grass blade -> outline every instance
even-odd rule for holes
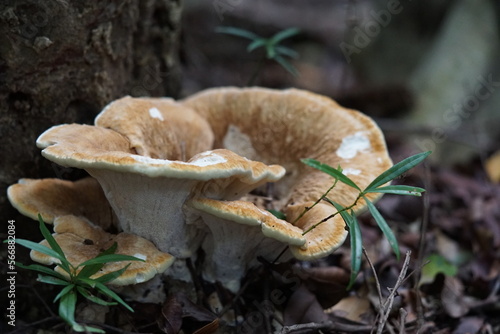
[[[69,284],[59,292],[56,296],[53,301],[54,303],[58,300],[63,296],[71,291],[75,286],[74,284]]]
[[[234,27],[223,26],[219,27],[218,27],[214,30],[218,33],[222,33],[245,38],[252,40],[255,40],[261,38],[261,37],[250,31]]]
[[[68,323],[72,325],[76,323],[74,317],[75,310],[77,298],[76,293],[73,291],[69,291],[69,292],[61,296],[60,300],[59,309],[59,316]]]
[[[111,262],[132,261],[138,261],[145,262],[145,261],[136,257],[128,255],[118,254],[109,254],[107,255],[99,256],[81,263],[78,267],[83,266],[98,264],[105,264]]]
[[[297,70],[291,63],[281,56],[280,55],[276,55],[272,58],[277,62],[286,70],[291,74],[296,77],[299,75],[299,74]]]
[[[371,215],[373,216],[379,227],[385,236],[388,240],[398,260],[400,257],[400,253],[398,243],[396,238],[392,230],[387,223],[383,217],[371,201],[364,197]]]
[[[61,257],[59,253],[48,247],[28,240],[15,238],[15,242],[18,244],[29,249],[31,249],[39,252],[54,258],[60,261],[61,263],[66,260],[65,258]]]
[[[362,190],[349,178],[345,175],[339,170],[332,167],[326,164],[323,164],[316,160],[312,159],[301,159],[301,161],[305,164],[309,166],[317,169],[337,179],[341,182],[354,188],[360,191]]]
[[[57,252],[61,257],[62,259],[63,257],[66,263],[67,261],[64,253],[58,244],[55,239],[45,225],[45,223],[43,220],[42,216],[38,213],[39,227],[39,228],[43,236],[53,250]]]
[[[259,38],[250,43],[247,47],[247,52],[251,52],[254,50],[258,48],[266,45],[266,40],[262,38]]]
[[[66,280],[60,279],[53,276],[50,276],[38,275],[37,281],[49,284],[56,285],[67,285],[71,283]]]
[[[390,185],[388,186],[365,190],[364,193],[386,193],[400,195],[404,195],[421,196],[424,191],[425,193],[425,189],[417,187],[404,185]]]
[[[53,276],[62,280],[67,280],[67,278],[61,274],[50,268],[45,267],[41,265],[35,264],[27,265],[21,264],[23,263],[15,262],[16,266],[21,268],[39,272],[43,273],[47,275]]]
[[[99,263],[95,264],[85,265],[84,266],[78,274],[77,277],[89,277],[93,275],[99,271],[104,265],[104,263]],[[115,253],[117,248],[117,244],[115,241],[112,246],[98,254],[95,258],[98,258],[106,255],[110,255]],[[81,263],[78,267],[82,266],[82,264]]]
[[[365,192],[373,192],[374,189],[396,178],[417,165],[423,161],[427,156],[431,154],[431,150],[426,152],[423,152],[407,158],[396,164],[381,174],[376,178],[366,187]]]
[[[115,300],[130,311],[133,312],[135,311],[127,304],[115,293],[103,284],[98,282],[96,282],[96,288],[101,292],[111,298]]]
[[[286,217],[284,213],[283,212],[271,209],[266,210],[269,212],[277,218],[279,219],[286,220]]]
[[[350,280],[346,289],[348,290],[351,289],[359,272],[361,267],[362,257],[362,237],[360,228],[357,220],[352,210],[349,214],[343,206],[327,198],[324,199],[334,206],[342,217],[349,229],[349,233],[351,246],[351,273]]]
[[[299,58],[299,53],[292,49],[287,47],[278,45],[278,46],[275,47],[276,52],[281,55],[287,56],[291,58],[295,59]]]
[[[97,304],[105,306],[116,305],[118,304],[115,302],[108,302],[92,294],[86,289],[82,287],[77,286],[77,290],[82,296],[91,301]]]
[[[128,268],[130,265],[131,264],[127,264],[126,266],[121,269],[114,271],[94,279],[96,281],[104,284],[109,282],[117,278],[123,274]]]
[[[301,31],[297,28],[293,27],[294,28],[289,28],[279,32],[274,35],[270,38],[270,42],[273,44],[276,44],[285,39],[293,36],[298,34]]]

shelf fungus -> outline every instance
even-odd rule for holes
[[[95,206],[100,210],[109,204],[118,230],[149,240],[161,251],[182,260],[194,256],[200,247],[206,254],[203,275],[208,280],[221,282],[233,291],[237,290],[239,281],[247,269],[255,265],[258,255],[271,261],[287,246],[289,251],[284,258],[294,257],[301,260],[313,260],[330,254],[344,242],[347,232],[340,215],[324,220],[336,212],[335,207],[322,203],[303,213],[333,185],[333,178],[301,163],[301,159],[312,158],[335,167],[341,166],[344,172],[361,187],[368,185],[374,178],[392,165],[381,131],[370,118],[356,111],[343,108],[329,98],[297,89],[277,90],[258,88],[218,88],[204,91],[177,102],[167,98],[122,98],[111,103],[98,115],[93,126],[72,124],[54,126],[42,134],[36,142],[44,157],[60,165],[85,169],[99,184],[108,203]],[[351,205],[358,194],[351,188],[339,182],[328,197],[343,205]],[[33,202],[28,193],[37,187],[26,187],[31,181],[20,181],[25,185],[23,195],[9,196],[15,207],[33,218],[34,210],[22,209]],[[73,214],[89,218],[92,213],[82,212],[71,199],[67,209],[55,203],[57,214]],[[250,201],[252,191],[265,192],[266,208]],[[282,210],[287,219],[276,218],[264,209]],[[37,201],[37,208],[49,212],[50,201]],[[76,198],[70,184],[60,183],[57,187],[64,187]],[[360,200],[354,210],[362,210],[365,204]],[[368,198],[375,200],[376,194],[369,194]]]
[[[96,278],[120,269],[129,264],[127,270],[117,278],[111,281],[111,285],[121,286],[146,282],[159,273],[163,273],[172,263],[175,259],[171,255],[160,252],[150,241],[132,234],[122,233],[115,235],[106,232],[100,227],[83,218],[67,215],[54,218],[54,238],[60,246],[69,262],[75,267],[82,263],[95,257],[104,250],[116,243],[117,247],[116,254],[130,255],[145,261],[117,262],[109,262],[91,278]],[[57,264],[59,260],[37,251],[32,250],[30,256],[34,261],[48,265]],[[64,275],[68,274],[57,265],[55,270]],[[47,241],[43,240],[40,244],[50,247]]]

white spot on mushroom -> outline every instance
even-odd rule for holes
[[[137,253],[133,255],[135,257],[145,261],[147,260],[147,256],[143,254],[139,253]]]
[[[168,160],[160,159],[156,159],[144,156],[138,155],[131,155],[132,158],[138,162],[148,164],[159,164],[168,165],[172,163],[172,161]]]
[[[164,121],[163,114],[162,116],[161,112],[155,107],[149,109],[149,115],[153,118],[160,119],[158,120]]]
[[[219,155],[215,154],[203,154],[198,158],[189,162],[189,164],[201,167],[203,167],[227,162],[227,160],[223,157]]]
[[[371,146],[369,139],[362,132],[358,132],[353,135],[347,136],[343,138],[340,146],[335,153],[340,157],[344,159],[351,159],[355,157],[359,153],[357,152],[362,152],[368,150]]]
[[[345,175],[359,175],[361,172],[361,170],[352,168],[347,168],[342,171],[342,173]]]

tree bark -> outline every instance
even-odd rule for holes
[[[0,216],[3,222],[15,215],[6,198],[6,190],[9,185],[24,177],[33,178],[47,177],[78,178],[78,172],[62,168],[44,159],[35,144],[36,138],[49,127],[64,123],[92,123],[95,116],[109,102],[124,95],[141,96],[175,96],[179,93],[180,77],[178,58],[178,41],[180,26],[181,0],[77,1],[55,0],[4,0],[0,6],[0,138],[2,145],[0,168]]]

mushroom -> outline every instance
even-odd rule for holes
[[[18,183],[10,186],[7,192],[10,203],[21,213],[37,221],[38,214],[43,215],[45,223],[52,223],[57,216],[72,215],[84,217],[106,230],[112,225],[115,225],[117,220],[98,182],[93,178],[88,177],[74,182],[60,179],[44,179],[40,180],[32,179],[20,179]]]
[[[60,246],[69,262],[75,267],[82,263],[95,257],[105,249],[109,249],[116,241],[117,245],[117,254],[131,255],[146,261],[132,261],[125,272],[108,284],[120,286],[144,282],[149,280],[159,273],[163,273],[172,263],[175,259],[171,255],[161,252],[149,241],[132,234],[124,233],[113,235],[106,232],[101,228],[93,224],[88,220],[71,215],[59,216],[54,219],[54,238]],[[32,260],[47,265],[51,265],[59,262],[59,260],[37,251],[32,250],[30,254]],[[91,278],[96,278],[124,267],[124,262],[111,262],[104,265],[102,269]],[[55,270],[66,276],[68,274],[57,265]],[[40,244],[50,247],[44,239]]]
[[[135,234],[153,242],[162,251],[167,252],[179,258],[187,258],[197,250],[205,234],[203,230],[185,220],[182,208],[185,201],[196,193],[215,199],[233,199],[264,183],[276,181],[284,175],[284,169],[279,166],[267,166],[260,162],[249,161],[228,150],[204,150],[212,147],[213,136],[208,123],[191,109],[167,99],[135,99],[127,97],[109,104],[96,119],[96,126],[74,124],[55,126],[45,132],[38,138],[37,143],[45,157],[61,165],[82,168],[98,180],[118,218],[120,226],[125,232]],[[186,157],[187,161],[179,160]]]
[[[189,97],[182,102],[193,109],[209,123],[214,135],[214,147],[228,149],[249,159],[260,161],[267,164],[277,164],[286,168],[286,175],[278,182],[274,184],[275,208],[284,212],[289,222],[305,231],[336,212],[335,208],[326,204],[318,204],[306,214],[298,219],[304,210],[312,205],[333,183],[332,178],[326,174],[305,166],[299,161],[304,158],[312,158],[335,167],[341,166],[346,174],[362,188],[368,185],[373,179],[392,165],[382,133],[373,120],[359,112],[341,107],[335,102],[327,97],[296,89],[289,89],[281,91],[262,88],[249,88],[241,89],[229,87],[209,89]],[[296,258],[303,260],[315,259],[328,255],[343,243],[347,234],[345,224],[340,215],[336,215],[311,231],[305,234],[306,244],[301,246],[291,246],[291,251]],[[340,182],[330,194],[329,198],[345,206],[352,204],[358,194],[356,190]],[[366,206],[362,199],[354,208],[357,212]],[[368,194],[367,198],[374,200],[379,196],[376,194]]]
[[[203,91],[180,102],[159,98],[123,98],[108,105],[96,118],[95,126],[70,124],[52,127],[38,138],[37,143],[45,157],[63,166],[83,168],[99,182],[107,199],[117,216],[121,230],[152,241],[160,250],[182,259],[189,257],[201,246],[208,255],[203,274],[208,280],[221,280],[234,290],[244,271],[255,263],[256,255],[272,261],[282,245],[288,245],[292,255],[301,260],[312,260],[328,255],[343,243],[347,234],[344,222],[333,206],[323,203],[311,207],[332,185],[333,179],[326,174],[306,166],[299,161],[304,158],[312,158],[335,167],[341,166],[344,173],[362,188],[392,165],[381,131],[370,118],[358,112],[341,107],[329,98],[297,89],[279,91],[261,88],[220,88]],[[273,209],[284,211],[287,220],[280,220],[243,199],[245,194],[269,182],[274,182],[271,193]],[[328,197],[344,206],[351,205],[358,195],[356,190],[339,182]],[[353,209],[360,212],[366,205],[361,199]],[[368,194],[367,198],[375,200],[378,194]],[[331,218],[311,229],[327,217]]]
[[[210,281],[218,281],[235,293],[238,289],[240,280],[247,269],[257,264],[257,257],[261,256],[267,259],[274,258],[282,251],[285,245],[293,245],[299,247],[305,244],[305,240],[302,234],[302,230],[282,220],[275,217],[269,212],[257,208],[254,204],[244,201],[223,201],[197,197],[187,202],[187,206],[197,211],[203,221],[209,228],[211,233],[207,236],[203,243],[203,248],[209,261],[206,261],[203,270],[204,277]]]

